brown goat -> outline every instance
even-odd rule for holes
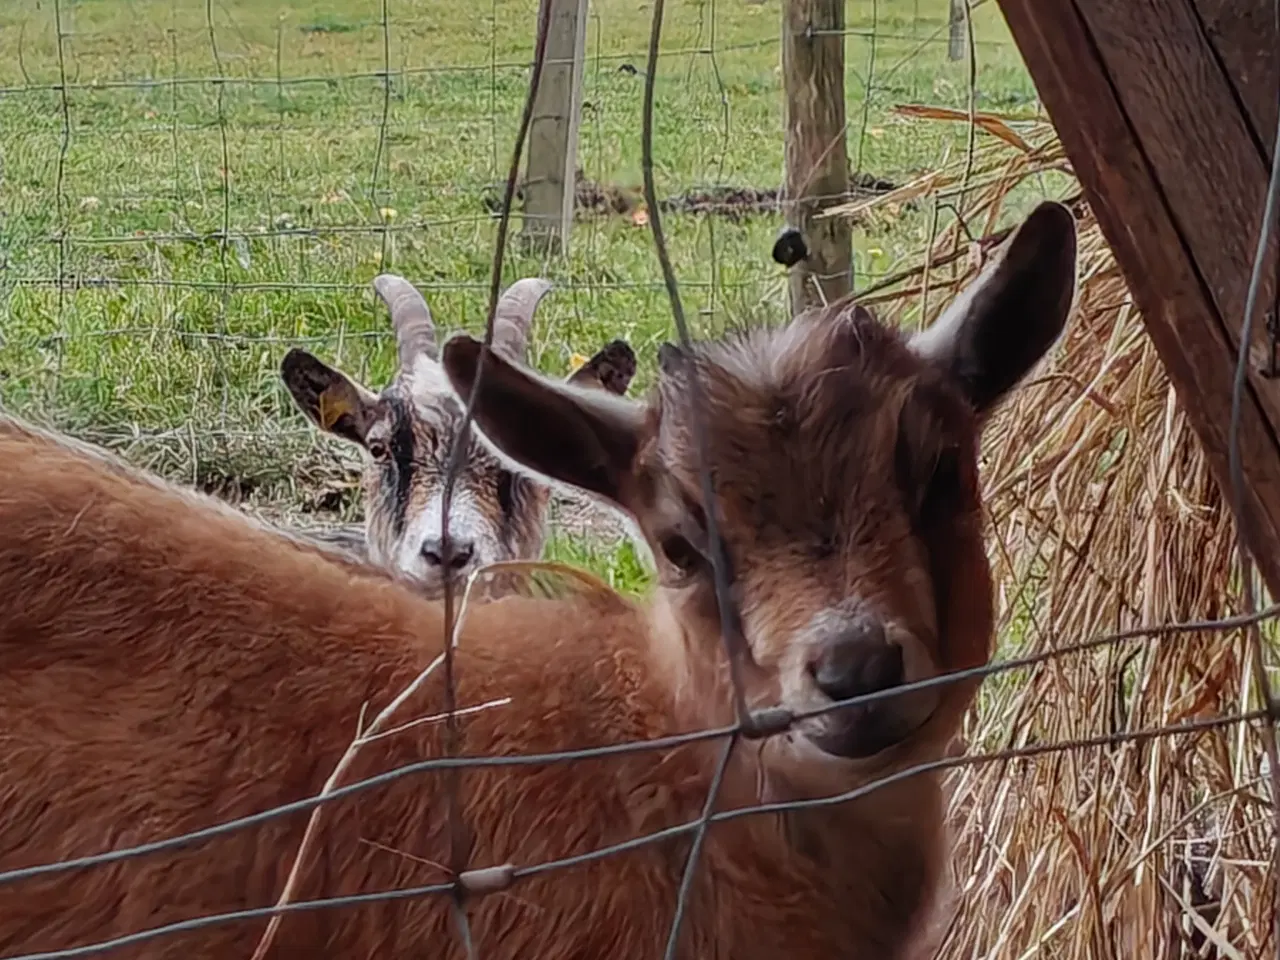
[[[539,558],[545,545],[550,490],[518,469],[510,469],[472,436],[455,483],[450,518],[452,554],[447,568],[442,553],[442,498],[448,464],[464,413],[439,365],[434,318],[424,298],[406,279],[384,273],[373,280],[374,291],[388,308],[397,340],[399,369],[391,382],[378,395],[300,348],[291,349],[281,361],[281,377],[300,411],[321,430],[359,446],[365,462],[361,480],[365,517],[363,533],[348,526],[307,536],[387,568],[414,582],[424,595],[439,596],[448,575],[457,583],[479,567],[496,561]],[[494,349],[512,361],[524,362],[532,319],[552,284],[542,278],[524,278],[505,290],[496,305]],[[624,340],[613,340],[569,376],[569,383],[624,395],[637,368],[633,351]]]
[[[931,329],[908,340],[847,301],[734,340],[697,344],[692,357],[666,347],[657,394],[645,405],[560,384],[493,355],[479,393],[478,420],[493,446],[557,482],[573,483],[628,509],[655,549],[663,583],[644,608],[604,591],[557,600],[510,597],[471,608],[455,657],[458,707],[512,700],[459,718],[461,755],[516,755],[649,739],[732,722],[732,707],[713,600],[686,377],[699,372],[720,520],[750,652],[743,672],[749,702],[801,710],[987,661],[994,615],[981,527],[976,450],[983,417],[1036,363],[1061,333],[1075,289],[1075,224],[1066,208],[1046,202],[1032,213],[980,278]],[[381,573],[335,562],[218,509],[12,422],[0,422],[0,596],[0,872],[155,840],[316,794],[365,717],[384,707],[441,650],[442,610]],[[927,922],[947,855],[941,787],[933,775],[916,775],[839,804],[718,821],[707,831],[681,931],[680,957],[702,960],[898,960]],[[705,741],[568,763],[468,768],[457,777],[461,832],[450,831],[448,775],[434,771],[392,781],[327,805],[295,901],[440,882],[453,854],[472,867],[539,864],[698,819],[724,744]],[[0,955],[65,948],[216,912],[273,905],[280,893],[309,814],[304,811],[177,850],[0,884]],[[635,960],[661,957],[691,839],[688,832],[577,865],[523,876],[509,889],[463,901],[478,957]],[[977,687],[972,681],[805,718],[779,736],[736,744],[725,770],[718,809],[840,794],[942,753]],[[462,958],[449,901],[436,896],[292,913],[282,919],[271,957]],[[260,919],[210,926],[114,951],[115,957],[198,960],[248,958],[266,923]],[[423,721],[368,743],[346,782],[446,752],[442,725]],[[455,336],[441,357],[455,388],[469,390],[480,343]],[[438,671],[404,705],[403,720],[440,713],[445,691]]]

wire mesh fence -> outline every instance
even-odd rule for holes
[[[376,383],[393,369],[390,331],[367,289],[380,268],[401,273],[423,290],[444,324],[474,330],[480,324],[500,186],[531,64],[533,4],[489,3],[445,15],[427,4],[369,2],[336,9],[300,4],[276,12],[248,3],[31,3],[6,11],[0,84],[7,194],[0,280],[5,313],[3,397],[17,409],[46,411],[181,478],[246,488],[282,483],[305,458],[315,472],[332,468],[275,383],[279,352],[298,343]],[[776,5],[748,4],[732,12],[703,2],[675,7],[664,34],[656,113],[659,196],[675,209],[669,237],[692,314],[709,331],[778,308],[786,277],[768,260],[781,167],[782,109],[776,79],[780,19]],[[665,295],[643,223],[638,136],[647,20],[641,10],[591,7],[586,47],[577,224],[569,260],[545,262],[514,250],[505,279],[543,272],[558,284],[535,332],[533,361],[554,371],[602,337],[625,336],[642,349],[662,338]],[[850,97],[868,102],[855,119],[860,167],[904,177],[963,139],[952,130],[888,133],[895,102],[939,98],[963,105],[964,64],[947,66],[943,9],[891,15],[866,3],[849,16]],[[1031,103],[1035,95],[1004,32],[979,40],[1007,76],[996,101]],[[863,277],[885,272],[908,250],[881,249],[872,241],[857,264]],[[727,248],[752,252],[726,259]]]
[[[185,481],[267,488],[291,510],[330,461],[275,383],[284,347],[304,343],[376,383],[392,369],[392,335],[364,292],[373,273],[395,269],[422,289],[446,325],[481,330],[508,163],[531,73],[534,5],[503,3],[444,13],[425,3],[302,7],[266,21],[250,4],[40,2],[21,7],[0,38],[0,111],[10,203],[4,213],[2,395],[7,408],[43,415]],[[948,955],[1024,956],[1038,944],[1089,943],[1099,929],[1140,957],[1169,947],[1264,950],[1274,866],[1260,755],[1269,707],[1249,684],[1247,627],[1276,613],[1244,611],[1224,506],[1206,475],[1105,250],[1091,251],[1080,320],[1037,394],[1001,414],[985,467],[1007,656],[972,675],[991,678],[968,739],[975,750],[894,775],[952,770],[962,857]],[[535,364],[553,372],[614,335],[634,342],[647,383],[658,342],[670,338],[668,292],[648,227],[658,216],[694,334],[710,335],[785,311],[785,274],[766,257],[777,224],[782,127],[776,75],[777,5],[705,3],[672,6],[654,60],[643,50],[653,11],[595,6],[589,32],[578,222],[569,259],[544,261],[513,248],[500,279],[546,274],[561,291],[535,335]],[[947,3],[919,4],[909,13],[873,1],[849,6],[850,165],[879,184],[854,193],[856,286],[881,290],[890,315],[913,325],[967,275],[964,237],[1067,180],[1051,136],[1035,118],[1035,95],[990,3],[975,6],[969,59],[948,61]],[[562,861],[482,867],[457,862],[450,882],[201,917],[47,956],[79,956],[201,927],[388,898],[477,895],[679,835],[695,838],[680,890],[687,894],[708,825],[753,811],[716,811],[714,789],[700,819]],[[531,757],[436,759],[336,787],[324,796],[142,848],[0,874],[0,885],[187,845],[423,772],[589,759],[676,743],[639,743]],[[1037,137],[1015,164],[961,124],[919,124],[894,108],[922,101],[959,110],[1017,111]],[[783,732],[800,717],[771,713],[681,740],[726,739],[719,775],[744,736]],[[1118,524],[1141,515],[1148,542],[1098,545],[1089,516]],[[1006,798],[1022,784],[1024,803],[1054,825],[1038,835]],[[653,181],[645,198],[639,130],[651,125]],[[1176,857],[1177,827],[1195,821],[1200,853]],[[1006,907],[1003,924],[974,921],[976,896]],[[1145,868],[1159,878],[1134,908],[1126,889]],[[1065,850],[1097,890],[1061,880]],[[1184,569],[1198,552],[1214,557],[1201,584]],[[884,785],[878,781],[811,805],[846,802]],[[1143,776],[1169,795],[1142,807]],[[1099,784],[1135,793],[1124,813]],[[1175,877],[1216,891],[1166,893]],[[1176,654],[1151,638],[1191,635]],[[1143,472],[1157,453],[1166,470],[1154,479]],[[1208,648],[1224,632],[1225,659]],[[1059,757],[1048,773],[1030,760]],[[755,815],[805,806],[769,804]]]

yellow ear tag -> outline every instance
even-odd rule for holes
[[[575,352],[571,354],[569,362],[569,370],[570,374],[575,373],[587,363],[590,358]]]
[[[352,412],[349,395],[344,389],[331,387],[322,392],[318,398],[318,410],[320,425],[326,430],[330,430],[339,418]]]

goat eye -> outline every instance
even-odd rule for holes
[[[957,451],[948,448],[939,455],[928,481],[921,503],[920,512],[922,519],[929,521],[938,520],[955,509],[960,498],[960,465]]]
[[[374,440],[367,443],[367,448],[370,455],[377,461],[382,461],[386,459],[388,455],[388,446],[382,441],[378,440]]]
[[[684,574],[690,574],[699,568],[703,561],[703,557],[687,538],[678,534],[673,534],[661,539],[659,546],[666,560]]]
[[[504,470],[499,473],[497,492],[500,508],[504,515],[508,515],[514,513],[514,477],[511,472]]]

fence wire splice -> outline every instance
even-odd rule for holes
[[[98,866],[175,849],[262,824],[270,820],[303,812],[411,775],[457,768],[510,767],[576,762],[652,750],[662,750],[730,737],[735,733],[736,724],[660,738],[540,754],[437,758],[408,764],[317,795],[181,835],[102,853],[0,872],[0,886],[42,876]],[[981,679],[1058,660],[1072,654],[1088,652],[1136,639],[1238,630],[1251,624],[1280,619],[1280,602],[1253,613],[1218,619],[1133,628],[1070,645],[917,681],[897,688],[877,690],[794,714],[794,720],[808,719],[918,691],[950,685],[970,679]],[[424,672],[434,669],[435,660]]]
[[[911,766],[843,793],[809,799],[758,804],[720,812],[574,856],[523,867],[502,868],[503,880],[514,881],[556,870],[567,869],[687,835],[696,836],[711,823],[841,805],[866,796],[879,789],[920,775],[967,767],[1038,757],[1125,743],[1137,743],[1183,735],[1191,735],[1266,719],[1269,713],[1262,709],[1229,716],[1211,717],[1149,729],[1120,732],[1062,742],[1026,746],[989,753],[950,757]],[[458,881],[303,901],[295,901],[284,905],[233,911],[197,917],[78,947],[12,956],[4,960],[72,960],[177,934],[230,923],[323,909],[334,909],[381,902],[451,894]]]

